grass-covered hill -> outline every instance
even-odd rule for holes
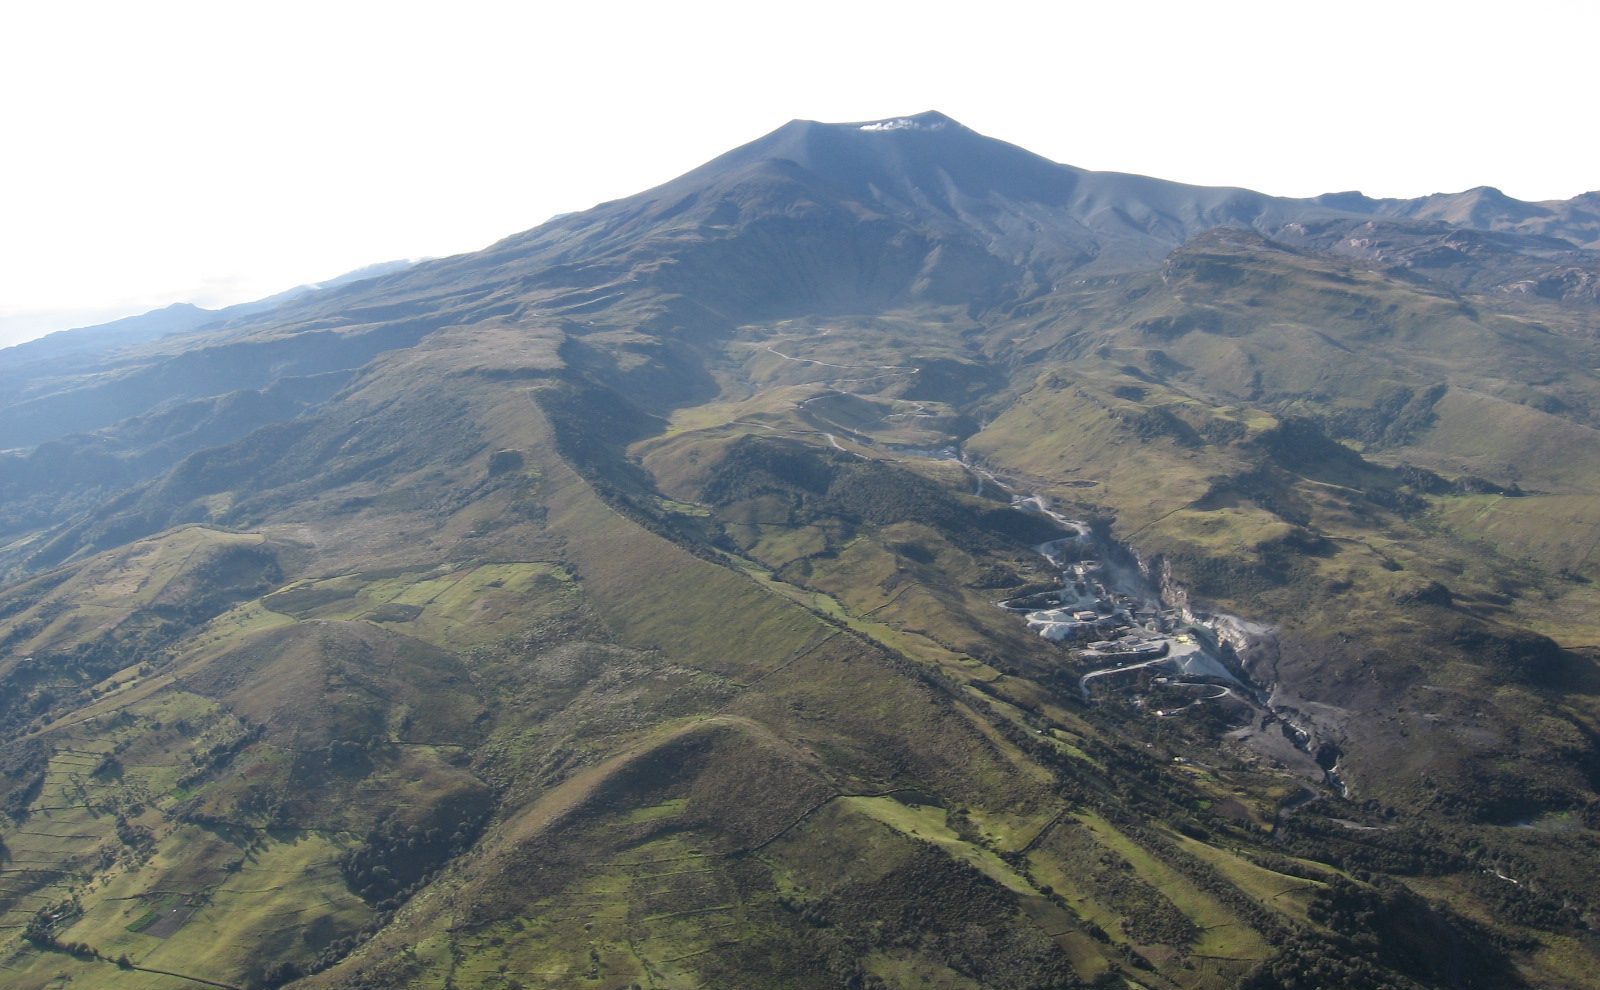
[[[794,123],[661,188],[562,219],[490,247],[121,348],[89,343],[4,378],[0,509],[0,983],[20,988],[823,987],[1594,987],[1600,860],[1599,559],[1599,312],[1582,292],[1511,291],[1534,272],[1591,264],[1582,204],[1400,204],[1342,196],[1296,201],[1069,169],[925,115],[857,125]],[[1061,584],[1039,547],[1112,575],[1122,602],[1217,664],[1195,680],[1134,666],[1117,673],[1036,634],[1000,601],[1033,601]],[[1489,246],[1447,266],[1419,264],[1442,225]],[[1370,221],[1403,256],[1339,246]],[[1083,537],[1068,543],[1046,510],[1081,521]]]

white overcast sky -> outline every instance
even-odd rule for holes
[[[1520,0],[1514,3],[1330,0],[1049,3],[980,2],[634,3],[315,2],[0,2],[0,344],[180,301],[223,306],[382,260],[468,251],[551,217],[654,185],[796,117],[859,121],[938,108],[973,128],[1067,163],[1296,196],[1350,188],[1381,196],[1412,196],[1488,184],[1525,199],[1565,198],[1600,186],[1597,49],[1600,5],[1592,0]]]

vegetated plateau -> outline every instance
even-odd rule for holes
[[[60,335],[0,353],[0,982],[22,988],[821,987],[1596,987],[1600,922],[1600,195],[1524,204],[1487,189],[1401,202],[1343,193],[1297,201],[1058,166],[932,113],[861,124],[792,123],[659,188],[550,222],[485,249],[209,317]]]

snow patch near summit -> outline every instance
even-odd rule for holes
[[[947,125],[944,121],[929,122],[919,121],[912,118],[895,118],[868,123],[860,126],[858,130],[866,132],[877,132],[903,130],[918,130],[935,131],[944,129]]]

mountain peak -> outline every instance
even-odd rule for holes
[[[863,194],[872,188],[910,194],[915,189],[941,199],[951,186],[978,195],[996,186],[1027,186],[1024,198],[1060,199],[1062,183],[1070,183],[1077,172],[1007,143],[975,132],[941,112],[931,110],[909,115],[843,122],[797,119],[759,139],[726,154],[682,178],[697,181],[753,166],[765,167],[775,160],[799,167],[834,184]]]

